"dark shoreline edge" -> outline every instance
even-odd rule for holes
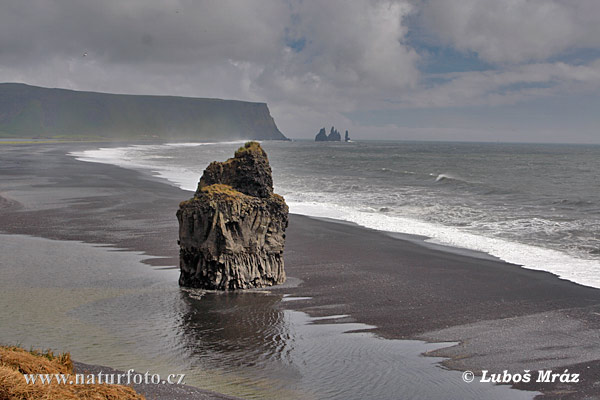
[[[380,232],[345,223],[337,223],[291,214],[286,249],[286,268],[288,275],[304,281],[299,287],[271,288],[275,291],[313,298],[280,305],[316,316],[347,314],[356,321],[377,326],[376,333],[385,338],[418,339],[435,342],[458,341],[459,345],[439,350],[433,355],[451,358],[442,364],[450,368],[479,370],[528,369],[536,363],[582,371],[585,381],[574,385],[518,385],[520,389],[540,390],[549,398],[581,398],[600,395],[600,388],[595,383],[600,379],[600,349],[598,343],[588,343],[591,338],[600,336],[600,291],[562,280],[547,272],[530,270],[496,260],[479,258],[433,249]],[[65,153],[89,148],[90,143],[77,144],[1,146],[0,195],[8,200],[0,210],[1,231],[58,239],[110,245],[127,250],[142,251],[155,258],[147,261],[149,265],[177,266],[177,228],[174,214],[178,203],[191,195],[141,172],[104,164],[80,162]],[[542,324],[545,319],[556,325],[567,320],[566,331],[553,332],[554,326]],[[129,217],[115,229],[115,224],[123,214]],[[577,338],[583,327],[588,335]],[[498,354],[508,354],[506,359],[494,358]],[[164,241],[165,236],[175,238],[171,243]],[[571,337],[565,344],[564,335]]]

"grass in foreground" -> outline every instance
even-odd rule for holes
[[[50,384],[43,384],[38,381],[36,384],[27,384],[23,374],[74,374],[72,362],[69,353],[55,355],[51,352],[27,351],[17,346],[0,346],[0,400],[117,400],[145,400],[143,396],[137,393],[130,387],[122,385],[95,384],[87,385],[78,385],[58,384],[54,381]]]

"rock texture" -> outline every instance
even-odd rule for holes
[[[55,137],[127,139],[150,139],[212,141],[243,139],[272,140],[288,140],[277,128],[266,104],[229,100],[167,96],[126,95],[43,88],[15,83],[0,83],[0,137]]]
[[[328,136],[327,136],[325,128],[321,128],[318,134],[316,135],[315,140],[316,141],[328,141]]]
[[[221,290],[231,290],[269,286],[285,282],[283,255],[286,228],[288,223],[288,208],[282,196],[274,194],[271,171],[266,153],[257,142],[249,142],[235,153],[235,157],[223,162],[213,162],[206,168],[193,198],[181,203],[177,215],[179,224],[180,264],[181,273],[179,282],[180,286]]]
[[[339,132],[332,126],[332,127],[328,136],[328,141],[341,141],[341,136]]]
[[[341,136],[339,132],[332,125],[329,135],[327,135],[325,128],[321,128],[319,132],[315,137],[315,141],[341,141]]]
[[[325,130],[325,128],[321,128],[321,129],[315,138],[315,142],[341,142],[342,140],[342,136],[339,131],[332,126],[330,131],[329,132],[329,136]],[[348,131],[346,131],[346,141],[351,140],[348,136]]]

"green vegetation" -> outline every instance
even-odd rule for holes
[[[286,205],[285,201],[283,197],[284,196],[278,195],[280,194],[273,193],[271,197],[275,202],[280,203],[284,205]]]
[[[217,198],[230,201],[236,201],[246,196],[229,185],[221,184],[215,184],[206,186],[201,189],[201,192],[205,194],[211,198]]]
[[[233,202],[238,201],[243,198],[248,196],[234,189],[232,186],[224,184],[213,184],[211,185],[205,186],[200,189],[200,194],[195,195],[193,198],[180,202],[179,207],[181,208],[194,202],[201,200],[211,199],[224,200],[229,202]]]
[[[79,138],[108,140],[179,140],[216,141],[246,138],[282,140],[286,139],[276,126],[266,104],[229,100],[164,96],[122,95],[43,88],[13,83],[0,84],[0,138],[11,138],[74,139]]]
[[[240,157],[245,153],[261,153],[265,155],[266,157],[266,155],[258,142],[254,141],[248,141],[242,147],[238,148],[236,152],[235,153],[235,158]]]

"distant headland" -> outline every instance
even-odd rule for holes
[[[288,140],[278,129],[266,104],[232,100],[167,96],[113,94],[38,87],[19,83],[1,83],[0,88],[0,137],[13,138],[52,138],[69,139],[73,138],[123,140],[142,140],[146,139],[171,140],[219,141],[243,139],[272,140]]]
[[[341,134],[332,125],[329,135],[327,135],[325,127],[321,128],[319,132],[317,134],[315,138],[315,141],[341,141]],[[352,141],[349,137],[348,130],[346,130],[345,133],[344,141],[347,142]]]

